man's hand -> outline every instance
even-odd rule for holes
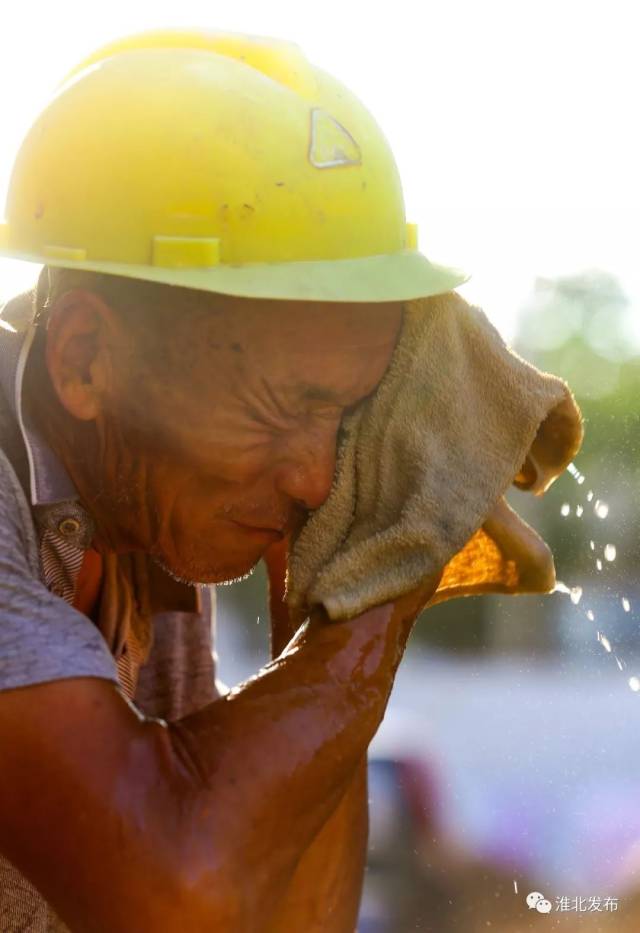
[[[286,576],[289,550],[291,542],[286,538],[273,545],[265,552],[264,559],[269,579],[269,604],[271,623],[272,656],[276,657],[285,647],[297,630],[297,624],[290,614],[286,601]],[[417,588],[406,594],[401,595],[393,601],[367,611],[359,617],[366,617],[371,611],[382,611],[389,614],[394,623],[406,629],[408,636],[418,616],[425,609],[436,592],[442,576],[440,572],[424,579]],[[320,609],[311,614],[310,624],[314,627],[325,624],[333,624]]]

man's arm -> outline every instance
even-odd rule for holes
[[[366,862],[368,829],[367,761],[365,754],[355,770],[350,783],[337,806],[301,857],[284,894],[264,933],[298,933],[303,930],[307,933],[354,933],[357,924]]]
[[[353,933],[356,927],[366,861],[368,830],[367,758],[365,752],[337,806],[301,857],[265,933],[339,933]],[[285,597],[289,542],[285,540],[270,547],[264,557],[268,573],[272,656],[277,657],[295,633],[295,624],[290,615]]]
[[[90,678],[63,680],[0,693],[0,746],[4,751],[0,774],[0,849],[42,892],[74,932],[113,933],[160,929],[165,933],[207,930],[262,931],[277,907],[301,857],[342,798],[381,719],[414,616],[435,587],[426,583],[424,592],[338,624],[314,617],[278,658],[240,688],[175,724],[142,719],[109,682]]]

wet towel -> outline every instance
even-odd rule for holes
[[[405,303],[402,328],[390,365],[376,391],[343,419],[339,438],[335,476],[330,496],[309,518],[292,544],[287,579],[287,603],[297,615],[320,603],[332,619],[351,617],[414,589],[424,578],[443,573],[431,604],[455,596],[491,592],[548,592],[555,584],[554,562],[546,544],[509,506],[503,496],[511,484],[540,496],[573,459],[582,442],[582,418],[569,388],[560,378],[539,371],[507,347],[482,310],[469,304],[456,291]]]

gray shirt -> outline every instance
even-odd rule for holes
[[[84,551],[91,540],[91,521],[78,500],[75,489],[59,461],[30,424],[22,403],[22,378],[33,336],[30,295],[23,295],[5,305],[0,316],[0,691],[70,677],[100,677],[114,682],[144,715],[177,720],[220,696],[215,677],[214,629],[215,625],[215,588],[203,587],[192,611],[184,611],[185,594],[177,593],[176,609],[170,605],[153,617],[153,641],[149,656],[135,681],[130,680],[126,653],[116,661],[97,626],[71,606]],[[58,933],[67,929],[29,881],[0,854],[0,932],[5,933]],[[68,528],[75,530],[70,539]]]

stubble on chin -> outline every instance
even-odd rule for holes
[[[161,555],[151,553],[150,556],[154,563],[158,566],[176,582],[196,587],[216,585],[230,585],[246,579],[252,575],[259,561],[258,559],[248,570],[239,572],[226,571],[222,568],[204,573],[201,568],[194,564],[187,563],[180,571],[176,571]]]

